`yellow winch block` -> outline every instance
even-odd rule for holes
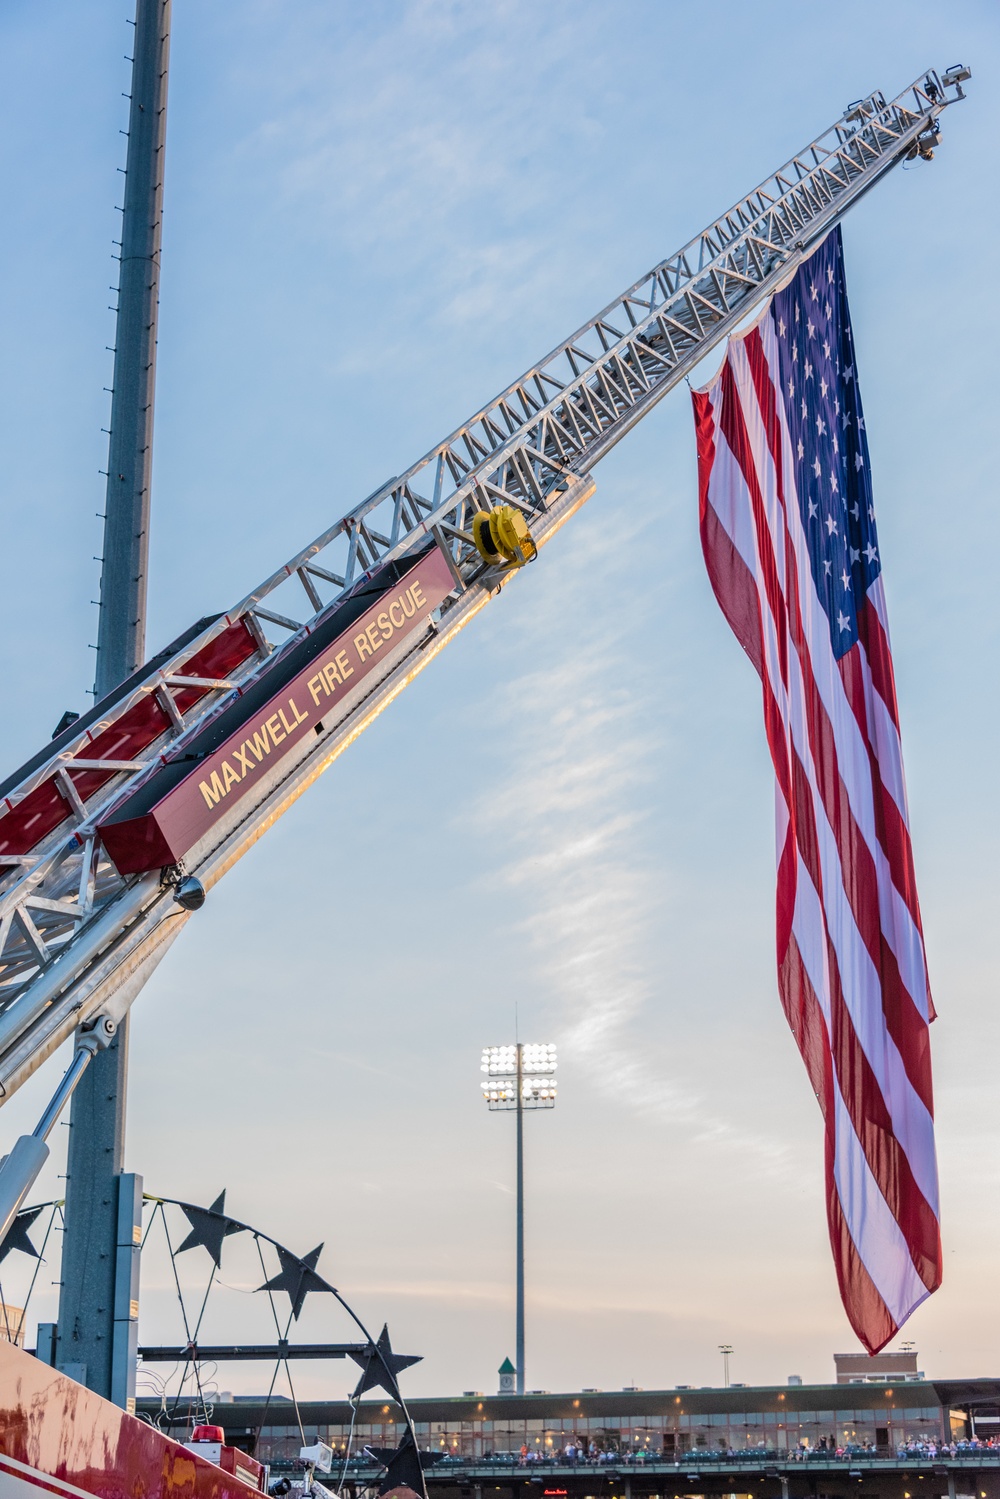
[[[537,550],[524,517],[514,506],[502,505],[493,510],[477,512],[472,521],[472,532],[476,547],[483,559],[490,564],[512,568],[518,568],[535,559]]]

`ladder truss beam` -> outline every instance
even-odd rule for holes
[[[0,796],[0,1101],[11,1094],[81,1021],[103,1009],[126,1008],[187,918],[163,878],[120,876],[94,829],[167,748],[175,750],[256,681],[273,656],[265,625],[287,632],[281,648],[311,632],[345,594],[379,568],[433,539],[441,548],[456,585],[438,616],[386,662],[345,716],[324,719],[322,735],[261,782],[255,805],[221,821],[184,864],[209,887],[477,611],[505,579],[477,553],[470,530],[474,513],[507,503],[526,516],[536,545],[542,546],[592,492],[591,468],[718,343],[773,291],[846,210],[898,163],[934,136],[938,114],[963,94],[960,80],[926,73],[889,104],[879,93],[868,97],[685,246],[656,266],[405,472],[386,481],[220,617],[204,623],[128,681],[123,691],[60,735]]]

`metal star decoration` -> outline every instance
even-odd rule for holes
[[[305,1257],[299,1258],[276,1245],[281,1267],[281,1272],[258,1289],[270,1291],[285,1291],[290,1297],[293,1318],[298,1319],[306,1296],[310,1291],[330,1292],[334,1289],[314,1270],[324,1245],[320,1244]]]
[[[37,1259],[39,1254],[28,1236],[28,1231],[43,1210],[43,1206],[38,1207],[22,1211],[16,1215],[6,1237],[0,1247],[0,1263],[13,1250],[17,1249]]]
[[[362,1375],[352,1397],[354,1401],[371,1388],[381,1388],[394,1398],[399,1400],[399,1394],[396,1375],[404,1369],[420,1361],[422,1356],[408,1356],[395,1354],[391,1347],[387,1326],[385,1324],[376,1344],[369,1342],[365,1349],[348,1355],[362,1367]]]
[[[230,1235],[243,1231],[244,1226],[225,1216],[225,1188],[208,1210],[181,1203],[182,1209],[191,1226],[189,1233],[178,1248],[177,1253],[196,1247],[204,1247],[209,1252],[217,1269],[221,1267],[221,1253],[224,1239]]]
[[[378,1490],[380,1497],[399,1490],[419,1496],[427,1496],[423,1471],[441,1460],[444,1455],[438,1452],[422,1451],[417,1448],[411,1428],[406,1426],[397,1449],[366,1447],[367,1451],[386,1469]]]

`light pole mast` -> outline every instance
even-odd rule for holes
[[[515,1388],[518,1395],[523,1394],[525,1385],[525,1313],[524,1222],[523,1119],[525,1111],[555,1107],[557,1084],[552,1074],[557,1070],[555,1045],[523,1045],[518,1042],[513,1045],[484,1048],[482,1055],[481,1071],[485,1074],[481,1086],[490,1111],[516,1111],[516,1322],[515,1331],[516,1353]]]
[[[97,702],[129,676],[144,660],[154,390],[171,0],[137,0],[123,214],[95,692]],[[95,1391],[127,1407],[134,1403],[138,1257],[136,1229],[141,1213],[141,1178],[123,1174],[128,1038],[125,1020],[110,1047],[95,1056],[72,1098],[56,1364]]]
[[[516,1378],[516,1394],[524,1395],[525,1371],[524,1267],[524,1186],[523,1163],[523,1046],[519,1041],[516,1045],[516,1082],[517,1100],[516,1123],[516,1348],[515,1352]]]

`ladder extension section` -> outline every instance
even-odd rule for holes
[[[0,1089],[5,1100],[74,1029],[102,1012],[120,1018],[191,913],[173,899],[180,877],[195,875],[208,889],[502,586],[512,570],[486,564],[473,542],[474,515],[506,505],[523,515],[535,547],[543,546],[594,490],[590,470],[632,426],[767,296],[860,197],[901,160],[933,153],[941,110],[962,96],[967,69],[924,75],[889,104],[879,92],[851,106],[840,120],[677,253],[662,262],[403,474],[387,481],[223,615],[199,622],[62,733],[0,787]]]

